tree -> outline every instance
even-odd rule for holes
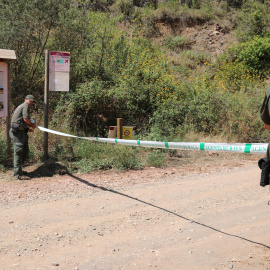
[[[13,84],[12,89],[14,89],[12,96],[13,100],[17,98],[21,100],[29,91],[33,91],[39,86],[42,79],[42,72],[44,75],[44,52],[54,29],[56,28],[60,12],[65,9],[69,9],[71,4],[69,0],[57,0],[53,1],[49,0],[38,0],[34,1],[30,0],[14,0],[6,1],[0,0],[0,22],[1,26],[0,33],[0,48],[15,50],[17,58],[16,63],[12,67]]]
[[[227,3],[228,7],[232,7],[241,8],[243,4],[243,0],[227,0]]]

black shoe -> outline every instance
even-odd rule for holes
[[[19,180],[23,180],[21,181],[26,180],[30,180],[30,177],[25,175],[17,175],[16,174],[15,179]]]
[[[28,172],[26,171],[22,171],[23,176],[24,175],[28,175]]]

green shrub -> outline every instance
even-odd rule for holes
[[[236,19],[237,25],[236,31],[239,39],[243,42],[252,39],[256,36],[264,37],[265,36],[269,36],[269,32],[270,28],[269,24],[270,22],[270,8],[269,3],[263,3],[257,0],[248,0],[244,2],[242,9],[239,12],[239,14]]]
[[[35,146],[33,144],[29,144],[29,155],[28,156],[29,160],[34,161],[32,160],[36,160]]]
[[[112,123],[116,121],[116,115],[118,115],[118,111],[109,95],[106,83],[98,80],[95,80],[82,84],[78,87],[76,92],[70,93],[61,100],[58,104],[57,111],[56,109],[53,124],[56,126],[64,125],[66,128],[70,127],[70,123],[72,123],[71,128],[79,130],[82,136],[85,133],[95,136],[100,135],[105,136],[108,131],[109,123]]]
[[[74,155],[72,143],[70,141],[71,139],[66,139],[62,138],[55,146],[55,148],[53,152],[51,153],[50,154],[55,158],[58,160],[66,160],[70,161],[74,160]],[[67,141],[69,140],[69,142]]]
[[[2,167],[5,163],[6,165],[7,159],[7,143],[5,139],[1,137],[0,138],[0,163]],[[1,171],[1,166],[0,169]],[[3,170],[3,167],[2,168]]]
[[[232,92],[237,91],[241,91],[245,92],[247,88],[255,86],[259,82],[261,81],[261,76],[256,72],[257,73],[252,72],[248,65],[247,65],[243,62],[234,62],[230,61],[226,63],[223,63],[215,72],[214,81],[219,89],[224,89],[224,90]]]
[[[177,137],[181,138],[183,134],[192,131],[198,133],[216,135],[222,134],[228,138],[243,142],[247,142],[258,141],[260,137],[264,139],[263,126],[259,117],[259,112],[265,91],[265,84],[261,79],[261,77],[251,73],[247,67],[242,63],[224,63],[218,68],[211,65],[205,67],[204,74],[198,70],[187,77],[183,77],[181,83],[171,97],[160,103],[151,120],[151,132],[149,135],[150,139],[155,137],[162,141],[164,136],[168,140],[172,140]]]
[[[74,163],[78,171],[85,172],[89,172],[93,170],[105,170],[114,168],[120,170],[137,169],[141,169],[143,166],[140,155],[140,151],[139,148],[120,145],[114,145],[105,143],[101,143],[88,141],[77,141],[74,145],[73,152],[74,150],[74,158],[76,161]]]
[[[223,111],[223,103],[221,98],[217,95],[210,91],[205,89],[206,90],[195,92],[194,90],[193,95],[188,96],[180,101],[173,99],[167,100],[166,102],[159,106],[158,110],[154,113],[152,121],[154,125],[153,128],[159,131],[161,135],[165,135],[173,137],[178,133],[181,128],[186,125],[193,126],[196,132],[201,132],[210,133],[215,131],[217,124],[218,120]]]
[[[184,36],[179,36],[171,37],[173,36],[169,36],[165,38],[164,45],[168,47],[169,49],[177,51],[179,50],[188,49],[190,47],[188,38]]]
[[[229,53],[233,56],[236,61],[244,62],[251,71],[255,72],[259,72],[261,73],[267,71],[270,67],[270,37],[255,37],[253,40],[246,42],[240,44],[231,49],[230,49]]]
[[[162,167],[166,166],[166,162],[165,157],[166,159],[166,154],[161,151],[158,149],[154,150],[152,150],[149,154],[147,158],[147,163],[146,161],[147,166],[154,167]]]
[[[112,8],[112,10],[117,12],[120,13],[124,14],[126,16],[131,16],[133,14],[134,10],[134,5],[132,0],[117,0]]]
[[[227,0],[227,3],[228,7],[241,8],[243,4],[244,0]]]
[[[210,55],[205,52],[196,51],[190,50],[183,50],[179,55],[178,59],[176,61],[174,58],[173,63],[176,65],[180,65],[186,67],[187,67],[190,69],[195,69],[199,66],[197,65],[202,65],[206,62],[210,62],[211,58]]]
[[[121,170],[135,169],[142,169],[143,166],[140,155],[139,156],[139,151],[138,147],[122,146],[118,146],[115,150],[115,152],[113,160],[114,164],[114,168]]]
[[[76,167],[76,172],[78,171],[84,173],[88,173],[95,170],[105,170],[112,169],[113,165],[113,163],[112,159],[101,159],[103,160],[97,159],[91,160],[87,159],[83,159],[77,162],[73,162]]]
[[[150,41],[144,38],[134,35],[131,39],[121,36],[111,42],[112,53],[103,59],[106,67],[107,80],[103,82],[102,78],[96,77],[86,83],[79,85],[75,91],[62,96],[54,116],[56,126],[60,124],[71,128],[93,136],[106,136],[109,125],[115,125],[116,118],[122,117],[128,125],[133,125],[138,128],[146,126],[149,118],[157,107],[160,100],[167,99],[175,90],[177,86],[177,81],[171,74],[168,64],[168,60],[160,48],[152,46]]]

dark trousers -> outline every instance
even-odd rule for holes
[[[12,132],[10,129],[9,134],[11,139],[13,143],[14,149],[14,176],[22,176],[22,167],[24,163],[27,158],[29,153],[28,136],[26,132],[22,130],[23,131]]]

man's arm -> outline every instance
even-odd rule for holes
[[[270,125],[264,124],[264,128],[269,131],[270,131]]]
[[[24,118],[25,123],[34,129],[37,128],[36,124],[31,122],[29,118]]]

